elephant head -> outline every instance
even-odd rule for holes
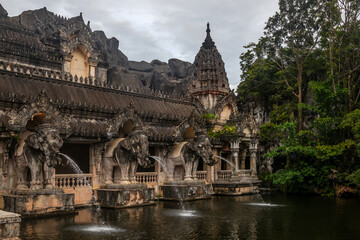
[[[52,128],[50,124],[42,124],[37,126],[35,130],[35,134],[29,136],[26,140],[27,145],[32,148],[41,152],[42,158],[41,160],[49,166],[53,166],[61,160],[58,155],[63,144],[63,140],[61,138],[58,130]]]
[[[146,168],[150,166],[151,162],[149,159],[149,145],[148,138],[144,133],[144,132],[139,130],[137,131],[131,132],[127,138],[119,143],[121,147],[125,149],[130,152],[130,153],[132,160],[136,160],[140,166],[142,166]]]
[[[209,137],[206,135],[199,135],[201,136],[197,136],[195,139],[190,141],[188,145],[188,148],[192,150],[195,154],[195,155],[203,160],[203,162],[207,164],[208,165],[213,165],[217,162],[213,159],[212,148],[212,146],[210,142]]]

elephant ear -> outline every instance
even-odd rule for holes
[[[36,134],[33,134],[29,136],[25,141],[29,146],[35,149],[40,149],[40,144],[37,137],[36,138]]]
[[[119,143],[120,147],[124,148],[125,150],[130,151],[131,149],[131,147],[130,140],[127,138],[123,140]]]

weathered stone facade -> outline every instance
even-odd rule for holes
[[[208,194],[208,185],[220,179],[224,181],[247,166],[255,176],[258,157],[256,139],[257,122],[252,115],[241,115],[237,109],[235,95],[230,89],[223,62],[211,38],[208,24],[206,38],[193,64],[172,58],[167,64],[154,59],[151,63],[130,61],[118,48],[118,40],[114,38],[108,39],[102,31],[91,31],[90,23],[85,24],[82,15],[68,19],[43,9],[25,12],[15,17],[8,17],[5,9],[0,12],[0,170],[0,188],[4,195],[12,194],[15,189],[26,191],[33,189],[61,189],[64,194],[75,194],[75,205],[90,204],[92,189],[109,189],[109,184],[131,184],[136,182],[145,183],[148,188],[154,188],[156,197],[162,194],[160,187],[170,180],[202,181],[203,191]],[[236,131],[229,136],[210,138],[205,133],[210,129],[219,130],[228,124],[236,126]],[[77,171],[68,167],[70,162],[64,154],[69,155],[80,166]],[[235,167],[231,167],[224,161],[214,161],[213,154],[233,163]],[[203,114],[213,114],[217,117],[206,123]],[[139,131],[142,137],[140,146],[133,138]],[[41,135],[44,129],[48,129],[50,140]],[[180,155],[172,158],[175,148]],[[171,173],[166,172],[165,168],[171,168]]]

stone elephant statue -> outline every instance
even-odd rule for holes
[[[150,166],[151,162],[149,159],[149,144],[148,139],[144,132],[140,130],[131,132],[126,138],[118,138],[108,143],[105,149],[103,160],[103,168],[105,184],[110,184],[115,182],[122,183],[130,183],[130,181],[136,181],[136,174],[137,166],[140,165],[146,168]],[[116,172],[115,166],[120,168],[120,172]]]
[[[166,169],[169,173],[170,177],[170,180],[174,179],[175,171],[176,167],[180,166],[184,168],[185,174],[184,180],[188,180],[197,179],[196,175],[197,167],[201,158],[205,164],[210,165],[214,165],[217,161],[213,160],[212,147],[208,135],[200,135],[186,142],[181,143],[173,149],[173,151],[167,159],[168,164]]]
[[[30,171],[30,189],[54,188],[51,181],[53,174],[55,165],[59,163],[61,159],[59,155],[60,151],[59,151],[63,144],[63,141],[57,129],[52,128],[49,123],[39,125],[35,128],[35,132],[28,131],[21,134],[20,141],[16,144],[14,153],[13,155],[16,163],[17,181],[17,189],[28,189],[28,168]]]

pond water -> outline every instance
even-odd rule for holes
[[[66,240],[79,239],[194,239],[243,239],[252,240],[259,239],[264,240],[269,239],[273,240],[286,239],[340,239],[345,240],[360,239],[360,201],[353,199],[348,200],[307,196],[275,194],[261,196],[215,197],[209,200],[194,201],[185,203],[185,211],[175,202],[159,202],[157,205],[137,208],[119,209],[102,209],[101,220],[94,209],[80,209],[78,215],[65,216],[39,219],[24,219],[21,228],[21,239],[62,239]],[[96,224],[104,220],[105,224]]]

